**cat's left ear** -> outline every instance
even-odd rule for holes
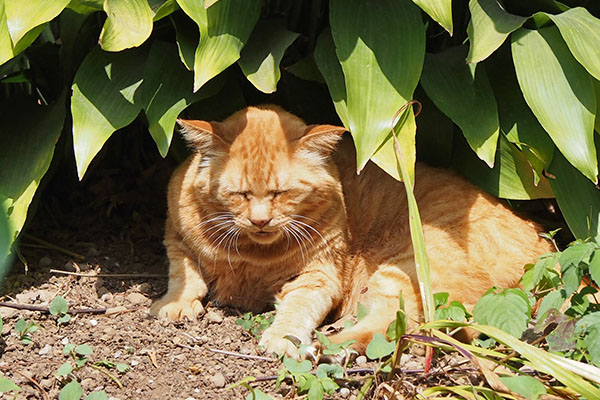
[[[298,142],[298,147],[307,149],[307,150],[316,152],[323,156],[329,156],[333,151],[337,143],[341,138],[342,134],[348,130],[345,128],[332,125],[308,125],[303,135]]]
[[[209,155],[220,151],[226,148],[227,144],[221,135],[221,123],[217,122],[209,122],[197,120],[188,120],[178,119],[177,122],[180,126],[184,138],[189,145],[203,154]]]

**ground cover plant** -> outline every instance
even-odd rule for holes
[[[600,326],[595,295],[600,274],[598,160],[595,132],[600,131],[600,58],[600,5],[587,0],[478,0],[286,1],[204,0],[82,0],[40,1],[0,0],[0,270],[3,276],[14,263],[27,265],[27,251],[20,244],[37,210],[49,208],[42,198],[46,184],[74,171],[83,185],[101,164],[122,170],[132,158],[142,165],[149,151],[181,161],[186,149],[173,131],[178,114],[217,120],[248,104],[276,102],[310,122],[341,122],[355,138],[359,170],[369,159],[405,184],[410,206],[412,236],[417,255],[429,337],[402,332],[401,314],[387,338],[376,337],[372,371],[362,381],[357,396],[392,396],[399,390],[396,367],[407,344],[417,342],[440,351],[455,351],[475,365],[483,381],[453,385],[446,381],[421,391],[420,396],[505,398],[551,396],[597,398]],[[450,166],[493,195],[515,201],[554,197],[576,242],[526,268],[521,289],[491,288],[469,316],[463,306],[429,290],[427,262],[416,204],[412,195],[414,161],[418,158],[437,165]],[[321,367],[313,374],[288,360],[282,375],[311,399],[339,392],[340,370]],[[75,329],[66,291],[47,300],[53,324],[42,327],[47,332]],[[27,315],[5,324],[24,349],[35,346],[40,335],[38,315]],[[459,344],[446,334],[474,320],[473,328],[484,334],[476,346]],[[268,316],[245,315],[238,324],[255,335],[268,324]],[[127,202],[126,197],[108,198],[107,215]],[[78,399],[77,379],[58,382]],[[0,390],[17,390],[6,377],[1,379]],[[486,360],[501,364],[501,373],[492,372]],[[34,234],[29,240],[48,250]],[[148,147],[147,131],[156,146]],[[130,220],[142,224],[139,213]],[[425,370],[433,354],[428,349]],[[157,173],[146,165],[147,176]],[[85,387],[85,395],[99,395]]]

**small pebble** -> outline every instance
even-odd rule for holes
[[[134,367],[138,365],[139,365],[139,361],[137,360],[131,360],[130,363],[131,366]]]
[[[420,345],[413,345],[411,351],[414,355],[420,356],[424,356],[426,352],[424,346]]]
[[[44,379],[40,381],[40,384],[42,387],[49,388],[52,386],[54,380],[52,379]]]
[[[367,359],[366,356],[362,355],[356,358],[355,363],[358,366],[362,366],[366,364],[367,363]]]
[[[115,358],[119,358],[122,354],[122,352],[120,351],[116,351],[113,357]]]
[[[225,386],[226,382],[225,378],[222,373],[218,372],[219,373],[214,374],[210,379],[214,387],[221,388]]]
[[[113,299],[113,295],[110,293],[105,293],[101,295],[100,300],[106,303],[111,302]]]
[[[345,398],[349,397],[350,393],[350,389],[346,387],[342,387],[339,391],[339,393],[342,398]]]
[[[87,322],[93,327],[97,326],[98,325],[98,321],[94,319],[92,319]]]
[[[80,383],[81,387],[84,389],[88,389],[88,390],[93,386],[94,382],[94,380],[90,378],[84,378]]]
[[[0,315],[1,315],[3,319],[8,319],[17,314],[18,310],[16,309],[5,307],[0,307]]]
[[[130,303],[134,305],[137,305],[145,303],[148,299],[143,294],[136,292],[134,292],[127,295],[126,300]]]
[[[211,323],[216,323],[218,324],[222,322],[223,321],[223,317],[218,313],[214,311],[208,311],[210,312],[206,313],[205,318]]]
[[[69,341],[68,337],[63,337],[65,338],[61,339],[61,344],[65,345],[69,343]]]
[[[43,347],[43,348],[39,350],[38,354],[40,355],[44,355],[49,354],[52,350],[53,349],[51,345],[47,344]]]

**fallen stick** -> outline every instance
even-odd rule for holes
[[[49,272],[51,273],[67,275],[80,277],[93,278],[168,278],[168,275],[162,274],[115,274],[95,273],[91,274],[87,273],[81,273],[54,269],[50,269]]]
[[[208,348],[208,350],[215,353],[233,356],[240,358],[259,360],[272,362],[277,360],[272,358],[252,355],[248,355],[216,349]],[[195,351],[202,351],[201,349],[186,345],[177,342],[176,346],[187,349]]]
[[[0,307],[4,307],[22,310],[35,311],[47,313],[51,313],[48,306],[34,305],[24,304],[9,302],[0,302]],[[70,314],[82,314],[86,313],[91,314],[104,314],[107,310],[107,308],[99,308],[95,309],[91,308],[79,308],[77,309],[69,309],[67,313]]]

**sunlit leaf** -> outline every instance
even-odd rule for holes
[[[22,50],[35,40],[35,39],[42,29],[38,29],[33,37],[26,35],[31,31],[58,16],[63,9],[68,5],[69,0],[55,0],[51,1],[41,0],[3,0],[5,7],[8,28],[14,49]],[[15,51],[15,56],[16,54],[21,51]],[[22,41],[27,43],[19,43]]]
[[[212,81],[196,94],[192,92],[193,75],[179,62],[175,45],[159,41],[155,41],[150,51],[143,74],[144,82],[142,89],[144,110],[148,120],[148,128],[162,156],[165,157],[169,149],[176,120],[179,113],[192,103],[216,94],[222,86],[221,81]]]
[[[394,350],[396,345],[395,342],[389,342],[386,340],[384,335],[380,333],[376,333],[368,345],[366,350],[366,354],[369,359],[376,360],[384,357],[391,354]]]
[[[424,28],[418,8],[411,2],[407,0],[394,1],[388,0],[369,3],[359,0],[346,1],[342,0],[335,0],[330,3],[330,22],[337,55],[344,74],[348,115],[347,126],[353,136],[357,152],[357,169],[362,170],[367,162],[386,140],[389,140],[393,115],[403,106],[411,100],[422,68],[425,41]],[[407,146],[402,149],[408,165],[414,158],[414,147]],[[414,130],[402,141],[414,144]],[[395,163],[390,165],[390,169],[396,169]]]
[[[9,247],[15,241],[26,220],[28,208],[42,178],[48,169],[54,153],[55,145],[62,130],[65,116],[64,96],[59,98],[54,105],[43,107],[28,101],[24,101],[14,98],[0,106],[0,142],[0,201],[1,205],[0,210],[8,218],[9,240]],[[5,271],[0,270],[0,276]],[[4,260],[0,260],[1,265]]]
[[[499,125],[496,101],[488,80],[486,72],[482,65],[467,65],[465,61],[466,47],[460,46],[451,48],[441,53],[435,54],[427,54],[421,80],[423,87],[434,104],[459,126],[472,149],[476,152],[479,158],[485,161],[489,167],[493,168],[499,133]]]
[[[470,43],[467,61],[471,63],[476,63],[486,59],[489,56],[503,43],[510,33],[521,27],[527,18],[511,14],[506,12],[498,0],[471,0],[468,5],[472,16],[467,29]]]
[[[179,5],[184,11],[189,16],[196,22],[200,31],[200,40],[196,49],[194,67],[194,91],[198,90],[207,82],[239,59],[240,53],[257,21],[260,14],[261,2],[242,0],[221,0],[206,9],[204,5],[204,0],[177,0]]]
[[[416,4],[424,11],[434,20],[437,22],[451,35],[453,34],[452,9],[452,0],[412,0]]]
[[[247,78],[256,88],[265,93],[272,93],[277,90],[277,86],[280,76],[280,70],[279,65],[285,51],[300,34],[288,31],[285,26],[285,20],[272,20],[264,19],[259,22],[254,29],[246,45],[242,51],[238,62],[244,74]]]
[[[596,183],[598,171],[593,135],[595,112],[596,108],[594,91],[591,78],[587,72],[572,56],[555,26],[534,31],[521,29],[512,35],[512,54],[518,80],[526,102],[566,159],[592,181]]]
[[[600,53],[598,50],[598,43],[600,43],[600,20],[592,15],[584,7],[576,7],[556,15],[548,14],[548,16],[556,25],[559,29],[562,36],[574,57],[584,66],[591,75],[600,80]]]
[[[73,119],[73,143],[79,179],[83,177],[91,161],[114,131],[128,125],[135,119],[141,109],[141,96],[142,72],[145,58],[145,54],[139,50],[131,50],[123,52],[113,53],[103,52],[98,46],[88,54],[76,73],[72,89],[71,108]]]
[[[590,238],[600,241],[600,232],[599,228],[600,216],[600,192],[597,187],[572,166],[561,154],[557,152],[548,170],[556,179],[549,179],[550,184],[555,195],[561,211],[571,231],[576,238],[585,239]]]
[[[0,392],[18,391],[22,391],[20,390],[22,389],[9,379],[5,377],[0,377]]]
[[[527,327],[531,314],[531,309],[526,294],[520,289],[506,289],[497,293],[494,288],[482,296],[473,309],[473,313],[475,321],[482,324],[494,326],[503,330],[518,338],[520,337]]]
[[[14,56],[13,49],[11,38],[10,34],[8,29],[7,18],[5,10],[5,5],[4,0],[0,0],[0,65],[9,60]]]
[[[85,400],[108,400],[108,398],[109,398],[107,394],[103,389],[102,391],[96,392],[91,393],[85,397]]]
[[[68,9],[69,8],[76,12],[80,14],[87,14],[98,11],[103,11],[104,0],[71,0],[68,5]]]
[[[116,52],[141,45],[150,35],[152,31],[153,22],[152,17],[152,11],[149,6],[147,0],[104,0],[104,7],[107,17],[102,30],[99,41],[103,50]]]
[[[61,296],[57,295],[52,301],[49,307],[49,312],[50,310],[51,315],[66,314],[68,310],[68,304],[66,300]]]
[[[79,400],[83,393],[82,389],[79,383],[75,379],[63,387],[59,393],[59,400]]]
[[[283,360],[283,363],[288,370],[292,373],[296,374],[309,372],[312,368],[312,363],[308,360],[303,360],[299,362],[292,358],[285,357]]]
[[[518,376],[500,377],[501,380],[510,390],[523,396],[529,400],[536,400],[542,395],[547,393],[546,389],[542,383],[538,379],[525,375]]]
[[[175,11],[179,8],[175,0],[150,0],[148,1],[153,17],[153,21],[157,21],[169,15]]]

